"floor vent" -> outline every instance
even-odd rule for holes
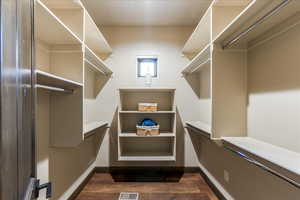
[[[139,194],[137,193],[133,193],[121,192],[119,198],[119,200],[138,200],[139,198]]]

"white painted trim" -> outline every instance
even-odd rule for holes
[[[63,194],[57,199],[60,200],[67,200],[74,192],[86,178],[94,169],[96,166],[94,161],[83,174],[79,177],[77,179],[64,193],[65,194]]]
[[[206,175],[209,179],[215,186],[223,195],[226,199],[227,200],[235,200],[225,189],[212,175],[199,161],[199,166],[200,168]]]

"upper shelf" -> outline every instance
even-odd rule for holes
[[[182,52],[188,54],[194,54],[199,52],[211,42],[211,17],[212,11],[210,7],[202,18],[194,31],[184,46]]]
[[[184,74],[190,74],[196,72],[197,72],[204,66],[210,63],[211,59],[211,45],[206,45],[208,46],[204,48],[203,51],[202,51],[191,60],[182,72]]]
[[[60,77],[40,70],[36,70],[37,84],[42,85],[53,87],[55,87],[72,90],[82,86],[82,84],[77,82]]]
[[[223,46],[227,44],[244,31],[245,33],[234,45],[230,45],[230,47],[237,48],[248,48],[260,41],[260,36],[266,35],[270,31],[274,32],[272,34],[280,32],[285,29],[282,27],[278,27],[277,25],[284,23],[285,21],[294,21],[287,19],[294,16],[300,11],[300,1],[276,0],[257,0],[251,2],[228,26],[217,36],[214,42],[223,45]],[[272,14],[268,17],[264,18],[264,16],[274,9],[276,14]],[[272,30],[276,25],[278,28],[278,30]],[[294,24],[290,24],[287,22],[287,26],[291,26]],[[286,2],[288,4],[281,4]]]
[[[49,45],[78,45],[82,44],[79,38],[60,20],[44,5],[41,1],[37,0],[35,5],[36,33],[37,39],[42,41],[48,44]]]
[[[110,46],[104,37],[91,17],[88,13],[89,12],[85,12],[85,42],[88,47],[97,54],[108,54],[112,53],[112,50]]]
[[[248,137],[224,137],[222,139],[224,143],[225,147],[229,147],[237,150],[237,152],[242,152],[242,157],[244,154],[257,162],[261,163],[262,167],[266,166],[268,168],[272,169],[275,173],[279,173],[282,178],[286,177],[290,179],[298,182],[299,185],[300,181],[300,153],[295,152],[267,143]]]
[[[85,61],[94,68],[100,72],[106,75],[112,74],[113,73],[105,63],[92,51],[89,47],[85,46]]]

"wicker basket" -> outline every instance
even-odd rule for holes
[[[137,135],[139,136],[154,135],[158,135],[160,134],[159,129],[159,125],[155,126],[137,126],[139,125],[136,126],[137,130]]]
[[[142,112],[156,112],[157,110],[157,103],[139,103],[138,106],[138,110]]]

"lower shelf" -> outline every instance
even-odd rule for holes
[[[175,137],[175,133],[162,133],[159,135],[152,135],[140,136],[135,133],[120,133],[119,137],[139,137],[137,138],[142,137],[149,137],[147,138],[156,137]]]
[[[108,123],[104,121],[93,121],[95,122],[91,122],[84,125],[83,134],[84,134],[84,138],[88,137],[94,134],[95,132],[93,131],[99,128],[106,127],[108,126]]]
[[[120,156],[119,159],[119,161],[176,161],[175,156]]]

